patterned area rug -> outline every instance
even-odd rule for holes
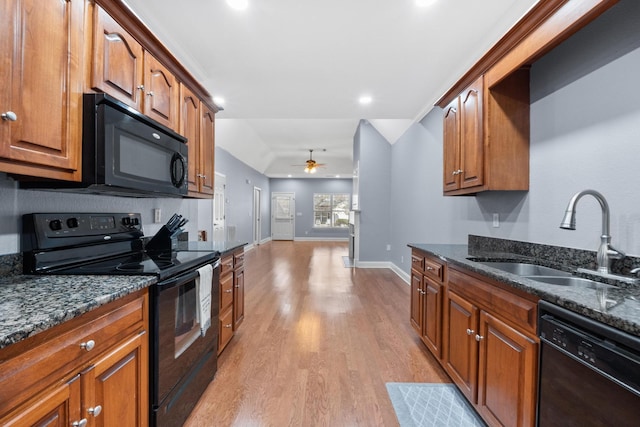
[[[454,426],[458,427],[477,426],[482,427],[487,426],[453,384],[409,383],[387,383],[386,387],[401,427],[445,427]]]

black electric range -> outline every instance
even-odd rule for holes
[[[23,215],[22,238],[24,274],[121,275],[156,275],[160,281],[165,279],[214,261],[220,256],[217,251],[195,251],[173,250],[168,246],[163,250],[145,250],[141,217],[139,213],[65,213],[43,214],[38,213]]]

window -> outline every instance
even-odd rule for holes
[[[314,227],[348,227],[348,223],[350,204],[350,194],[339,194],[320,193],[313,196],[314,209]]]

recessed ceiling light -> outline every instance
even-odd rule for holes
[[[367,105],[371,103],[372,101],[372,97],[368,95],[364,95],[359,98],[359,103],[362,105]]]
[[[290,174],[288,174],[287,177],[290,178],[293,176]]]
[[[219,106],[223,106],[225,103],[225,99],[222,97],[221,97],[218,96],[213,98],[214,103]]]
[[[427,7],[433,5],[438,0],[416,0],[415,2],[418,7]]]
[[[248,8],[248,0],[226,0],[227,4],[232,8],[236,10],[244,10]]]
[[[335,178],[340,178],[340,175],[336,175]]]

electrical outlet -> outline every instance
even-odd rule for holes
[[[391,251],[391,245],[389,244],[386,245],[386,250],[389,251]]]
[[[404,258],[405,257],[401,256],[401,264],[405,263],[404,262]]]
[[[154,210],[153,208],[154,218],[154,223],[161,223],[161,209],[159,208],[155,208]]]
[[[500,226],[500,224],[499,213],[493,213],[493,227],[495,228],[499,228]]]

